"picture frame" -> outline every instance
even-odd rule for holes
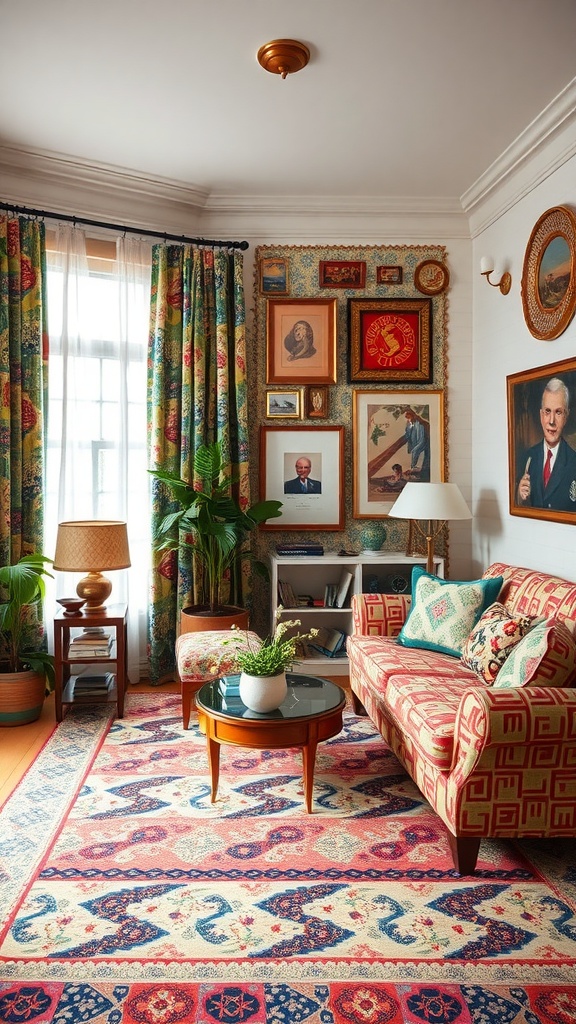
[[[576,408],[576,358],[557,362],[508,375],[506,379],[507,387],[509,496],[509,509],[511,515],[576,525]],[[541,408],[557,410],[550,420],[562,437],[553,446],[557,451],[549,483],[544,485],[544,436],[547,420]],[[558,408],[566,404],[562,388],[544,393],[549,382],[559,380],[568,389],[569,413],[561,420],[558,416]],[[548,436],[551,443],[556,439]]]
[[[267,256],[260,258],[258,270],[259,288],[260,295],[274,295],[285,296],[289,294],[289,258],[285,257]]]
[[[407,391],[353,389],[353,517],[357,519],[385,517],[407,480],[425,482],[443,482],[445,477],[446,455],[446,435],[444,405],[444,392],[440,389]],[[399,476],[395,466],[401,466]]]
[[[302,393],[301,389],[285,389],[287,390],[276,389],[266,391],[266,417],[272,419],[300,419],[302,414]]]
[[[344,524],[344,426],[260,426],[260,496],[262,500],[282,500],[282,516],[260,526],[260,530],[343,530]],[[307,478],[311,488],[306,494],[299,487],[300,475],[295,468],[298,461],[309,461]]]
[[[450,277],[447,266],[441,261],[434,259],[427,259],[418,264],[415,269],[414,276],[415,287],[422,293],[429,296],[434,296],[442,293],[448,288]]]
[[[539,340],[553,340],[563,333],[572,319],[576,308],[576,216],[569,207],[559,206],[548,209],[538,220],[532,231],[525,251],[521,283],[521,292],[524,318],[530,333]]]
[[[394,265],[380,265],[376,267],[376,284],[382,284],[389,285],[402,284],[403,278],[403,270],[402,266]]]
[[[366,261],[320,260],[319,265],[319,287],[334,288],[364,288],[366,280]]]
[[[266,319],[267,383],[314,384],[335,384],[337,378],[336,345],[337,298],[268,298]]]
[[[378,299],[364,298],[348,298],[349,340],[349,382],[387,382],[421,384],[430,383],[433,371],[432,354],[432,300],[426,297]]]
[[[305,418],[327,419],[329,414],[329,388],[325,385],[313,385],[305,389]]]

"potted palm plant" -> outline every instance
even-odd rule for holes
[[[25,724],[34,721],[40,716],[45,695],[53,689],[55,677],[53,656],[38,648],[37,639],[38,608],[41,604],[45,593],[45,576],[52,576],[44,565],[52,560],[40,554],[31,554],[21,558],[18,563],[0,568],[0,726]]]
[[[181,631],[229,628],[232,623],[247,624],[245,611],[226,604],[229,587],[228,579],[230,571],[242,559],[250,559],[256,572],[267,576],[266,566],[255,558],[244,546],[250,532],[269,519],[280,516],[281,502],[274,500],[260,501],[243,510],[231,495],[230,488],[234,480],[223,468],[221,442],[198,447],[194,460],[194,485],[174,475],[156,470],[149,471],[151,475],[166,485],[179,505],[178,509],[167,514],[159,525],[154,543],[157,550],[189,550],[200,568],[204,601],[199,604],[181,610]]]

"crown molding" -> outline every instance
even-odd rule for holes
[[[458,199],[438,197],[257,196],[210,193],[193,185],[164,178],[155,178],[124,168],[89,162],[61,154],[0,145],[0,175],[2,198],[7,202],[96,219],[119,221],[141,229],[200,234],[225,233],[228,237],[230,232],[277,238],[279,234],[290,238],[313,239],[342,238],[343,231],[356,241],[359,232],[381,240],[407,234],[429,238],[431,234],[447,237],[469,237],[468,223]]]
[[[461,197],[462,210],[470,217],[471,236],[475,236],[494,222],[576,153],[576,134],[573,129],[576,122],[576,78],[574,78],[505,150]]]

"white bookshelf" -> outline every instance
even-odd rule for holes
[[[306,632],[313,627],[337,628],[350,635],[352,629],[351,597],[354,593],[369,592],[385,593],[404,592],[409,593],[412,567],[419,565],[425,568],[426,556],[407,556],[402,552],[364,552],[356,556],[340,556],[336,551],[317,556],[285,556],[271,553],[271,614],[273,623],[279,604],[283,606],[282,619],[300,618],[302,625],[299,631]],[[344,569],[353,574],[343,608],[320,606],[285,606],[279,597],[279,580],[288,583],[296,595],[305,595],[318,600],[323,600],[327,584],[338,584]],[[295,667],[317,674],[348,675],[348,659],[344,656],[330,658],[317,653],[312,657],[301,660]],[[434,561],[434,573],[444,578],[444,558],[438,556]]]

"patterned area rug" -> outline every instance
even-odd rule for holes
[[[222,747],[219,798],[211,804],[205,741],[195,724],[183,731],[178,695],[131,694],[124,720],[110,721],[106,708],[73,709],[55,732],[1,814],[0,1022],[102,1022],[113,1024],[170,1024],[224,1021],[257,1024],[423,1024],[572,1024],[576,1019],[576,871],[570,843],[536,841],[519,843],[483,841],[476,876],[461,879],[453,869],[444,829],[370,723],[347,712],[343,733],[318,748],[312,815],[304,813],[300,752]]]

